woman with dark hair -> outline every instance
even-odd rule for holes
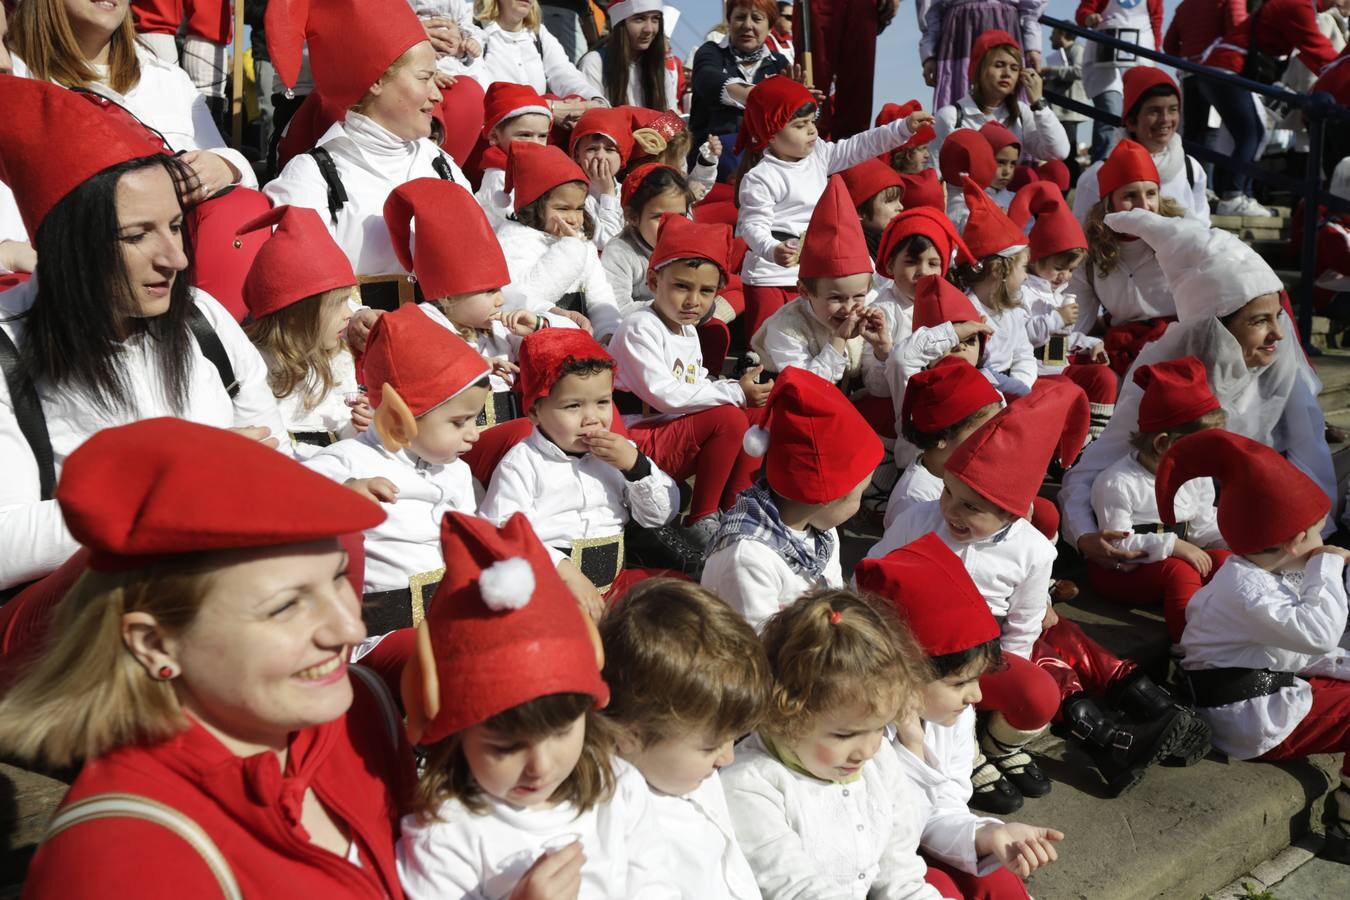
[[[0,352],[6,377],[0,380],[0,549],[0,591],[50,573],[77,549],[51,497],[53,483],[68,454],[100,429],[153,416],[174,416],[239,431],[274,446],[284,427],[267,383],[266,365],[227,311],[212,297],[193,288],[192,253],[181,196],[192,176],[186,163],[168,154],[161,140],[108,100],[32,80],[0,75],[0,117],[13,125],[0,136],[0,161],[38,253],[34,278],[0,295]],[[79,144],[51,143],[55,133],[78,133]]]
[[[678,108],[677,72],[666,67],[666,45],[661,0],[616,0],[607,7],[610,29],[606,43],[582,57],[578,66],[580,70],[613,106],[624,105],[644,107],[661,111]]]

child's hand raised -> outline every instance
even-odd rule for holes
[[[615,173],[612,161],[605,157],[596,156],[588,159],[584,168],[593,188],[598,194],[609,195],[616,193]]]
[[[1033,872],[1057,860],[1057,853],[1053,844],[1064,839],[1064,834],[1058,830],[1019,823],[1004,823],[997,825],[982,825],[976,832],[976,850],[979,855],[992,854],[1012,872],[1023,879]]]
[[[933,113],[923,110],[918,110],[906,118],[906,126],[911,134],[915,134],[924,126],[933,124],[934,118]]]
[[[489,360],[491,369],[491,373],[500,377],[509,382],[513,381],[514,377],[519,371],[519,367],[514,363],[505,357],[494,357]]]
[[[638,460],[638,451],[629,440],[606,430],[597,430],[585,435],[584,439],[588,449],[594,456],[624,472],[631,470]]]
[[[510,896],[510,900],[576,900],[581,886],[582,867],[586,859],[579,842],[574,842],[559,850],[547,852],[534,863],[517,884]]]
[[[527,310],[514,310],[509,312],[499,313],[494,316],[510,333],[523,337],[528,335],[539,329],[539,316]]]
[[[397,499],[398,489],[389,479],[382,477],[361,479],[349,479],[344,482],[345,486],[373,501],[379,502],[392,503]]]
[[[356,353],[363,353],[371,330],[376,321],[383,311],[367,307],[363,307],[353,313],[345,330],[346,341]]]
[[[364,433],[373,422],[374,412],[367,399],[363,396],[355,405],[351,406],[351,419],[353,426],[358,433]]]
[[[738,381],[745,394],[747,407],[760,407],[765,404],[773,384],[772,379],[763,384],[757,382],[763,371],[763,366],[756,366],[747,370]]]
[[[561,217],[555,213],[550,213],[545,224],[545,232],[556,237],[581,237],[581,232]]]
[[[874,307],[864,307],[861,312],[859,333],[867,343],[873,347],[874,353],[879,360],[883,360],[887,358],[893,348],[893,344],[885,316],[881,309]]]
[[[963,342],[974,335],[981,334],[992,336],[994,332],[993,326],[982,320],[980,321],[973,321],[953,323],[953,327],[957,337],[958,342]]]
[[[558,307],[553,307],[550,312],[569,319],[574,322],[583,330],[588,334],[594,335],[593,328],[588,318],[579,312]]]
[[[1173,550],[1171,555],[1184,561],[1191,565],[1203,578],[1208,576],[1213,567],[1213,561],[1209,554],[1196,545],[1179,538],[1175,542]]]
[[[1065,327],[1070,327],[1076,323],[1079,313],[1079,307],[1075,299],[1070,299],[1058,308],[1058,314]]]
[[[707,152],[702,154],[710,161],[715,161],[723,154],[723,146],[719,136],[710,134],[705,142],[704,147]]]

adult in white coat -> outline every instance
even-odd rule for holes
[[[482,77],[485,88],[500,80],[528,85],[540,94],[549,94],[558,98],[581,98],[575,103],[553,103],[555,124],[562,125],[572,122],[588,107],[606,105],[602,91],[573,64],[559,42],[541,23],[541,13],[537,0],[484,0],[478,21],[484,36]]]

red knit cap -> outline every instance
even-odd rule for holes
[[[983,321],[983,316],[976,310],[968,295],[939,275],[929,275],[916,282],[913,315],[913,328],[933,327],[946,322],[958,323],[962,322]]]
[[[552,114],[547,100],[534,91],[530,86],[503,81],[499,81],[491,84],[485,93],[483,135],[485,140],[494,128],[511,119],[528,114],[539,114],[551,118]]]
[[[1107,198],[1116,190],[1125,185],[1141,181],[1161,184],[1157,168],[1151,156],[1143,146],[1129,139],[1121,139],[1098,171],[1098,181],[1101,198]]]
[[[1278,546],[1317,524],[1331,509],[1330,497],[1311,479],[1270,447],[1223,429],[1208,429],[1181,438],[1164,454],[1157,469],[1155,486],[1157,505],[1163,524],[1175,524],[1174,496],[1184,483],[1194,478],[1211,477],[1218,481],[1217,525],[1231,551],[1244,555],[1256,553]]]
[[[648,263],[649,271],[656,271],[666,264],[677,260],[692,259],[707,260],[717,266],[724,282],[728,279],[733,234],[730,226],[719,223],[696,223],[681,215],[667,212],[660,221],[657,241]]]
[[[964,176],[970,176],[983,188],[989,187],[998,169],[989,142],[977,131],[969,129],[959,129],[950,133],[943,142],[939,154],[939,168],[943,180],[956,187],[962,186]]]
[[[414,417],[419,417],[471,387],[489,374],[489,364],[472,346],[454,333],[433,321],[414,304],[406,304],[397,310],[379,316],[369,335],[363,365],[371,406],[377,408],[381,405],[384,385],[392,386],[406,403]]]
[[[633,124],[629,113],[623,108],[607,108],[602,107],[590,109],[583,113],[573,127],[568,147],[568,154],[575,157],[576,151],[582,140],[588,136],[599,135],[607,138],[615,144],[621,159],[621,167],[626,165],[634,150]]]
[[[1138,430],[1147,433],[1159,433],[1193,422],[1212,411],[1220,408],[1221,404],[1210,388],[1206,370],[1202,362],[1193,355],[1177,359],[1138,367],[1134,370],[1133,379],[1143,390],[1138,417]]]
[[[922,104],[917,100],[911,100],[904,104],[885,103],[877,116],[875,125],[879,127],[901,119],[907,119],[910,115],[923,109]],[[936,136],[936,132],[931,124],[926,124],[920,128],[903,144],[882,155],[882,161],[888,160],[895,152],[931,142]]]
[[[992,50],[999,47],[1010,47],[1020,61],[1022,57],[1021,44],[1008,32],[997,29],[991,29],[981,33],[972,46],[969,59],[967,77],[969,82],[974,83],[977,78],[979,67],[986,55]]]
[[[519,369],[517,384],[521,397],[522,409],[529,411],[538,400],[548,395],[562,375],[562,367],[569,362],[601,361],[612,367],[616,362],[589,333],[580,329],[560,329],[546,328],[526,336],[521,343],[517,361]]]
[[[229,431],[173,418],[155,418],[98,431],[67,457],[55,494],[70,534],[91,551],[88,567],[102,572],[142,568],[180,555],[211,551],[283,546],[363,531],[385,520],[379,505],[309,470],[282,453]]]
[[[1013,249],[1028,246],[1027,236],[974,180],[965,178],[964,193],[969,215],[962,235],[973,257],[980,260],[997,255],[1008,255]]]
[[[252,318],[257,320],[306,298],[339,288],[355,286],[357,278],[347,257],[334,240],[317,212],[311,208],[281,205],[241,226],[235,235],[242,235],[264,228],[276,227],[255,256],[243,284],[243,299]]]
[[[755,85],[749,93],[735,149],[736,154],[748,151],[763,151],[768,145],[769,139],[789,124],[800,109],[816,103],[815,97],[806,87],[784,75],[774,75]]]
[[[589,186],[589,180],[584,172],[561,148],[551,145],[541,145],[531,142],[515,141],[510,145],[507,155],[505,190],[514,193],[514,208],[517,213],[560,185],[576,182]]]
[[[1020,152],[1021,146],[1021,140],[1015,133],[999,122],[991,120],[980,127],[979,133],[990,145],[992,152],[996,153],[1009,146],[1016,146]]]
[[[824,192],[816,205],[801,245],[799,264],[799,278],[841,277],[863,273],[871,274],[874,267],[866,242],[859,216],[841,176],[831,176]]]
[[[358,103],[394,62],[411,47],[429,39],[416,14],[405,0],[270,0],[265,11],[265,27],[269,56],[284,85],[294,88],[299,78],[303,54],[307,43],[310,67],[317,93],[343,110]]]
[[[1052,457],[1067,469],[1081,452],[1088,434],[1089,404],[1083,389],[1069,382],[1039,379],[1029,394],[1001,411],[978,429],[959,447],[948,461],[946,470],[989,501],[1014,516],[1025,517],[1041,486]]]
[[[926,169],[918,174],[900,174],[904,190],[902,201],[902,207],[907,210],[925,207],[931,208],[944,214],[946,210],[946,199],[945,192],[937,171],[933,169]]]
[[[1134,108],[1143,94],[1154,87],[1163,86],[1168,87],[1175,94],[1180,106],[1181,96],[1177,83],[1163,70],[1154,66],[1136,65],[1126,70],[1123,76],[1123,118],[1138,112]]]
[[[901,423],[925,434],[937,433],[952,426],[988,405],[1000,403],[1002,399],[989,380],[966,360],[949,356],[941,359],[931,367],[915,374],[906,385],[901,412]]]
[[[941,259],[943,276],[947,275],[954,253],[959,261],[973,263],[974,259],[966,245],[945,213],[928,207],[907,208],[897,215],[886,227],[879,243],[876,264],[877,272],[886,277],[892,277],[890,264],[898,246],[908,238],[915,235],[922,235],[933,243]]]
[[[1087,240],[1081,226],[1056,186],[1047,181],[1038,181],[1030,183],[1018,191],[1009,208],[1009,217],[1018,226],[1024,228],[1034,215],[1035,221],[1029,236],[1031,261],[1039,260],[1067,250],[1087,248]]]
[[[645,163],[632,169],[624,179],[622,183],[620,196],[621,204],[626,210],[638,190],[649,175],[658,170],[667,170],[683,177],[682,173],[670,166],[659,163]]]
[[[395,253],[401,265],[414,274],[426,299],[438,299],[499,289],[511,281],[501,247],[481,207],[471,193],[455,182],[426,177],[406,182],[390,193],[384,205],[384,217]],[[415,247],[412,225],[416,221]]]
[[[0,113],[6,125],[0,134],[0,179],[11,188],[29,236],[35,238],[42,222],[53,207],[84,182],[104,170],[128,161],[172,152],[161,136],[145,127],[121,106],[96,94],[77,92],[42,81],[0,74]],[[78,140],[52,140],[58,134],[79,135]]]
[[[849,168],[840,173],[855,209],[861,206],[873,197],[890,187],[904,188],[899,175],[888,165],[880,160],[872,159]]]
[[[930,533],[880,558],[863,559],[856,567],[855,579],[859,589],[876,595],[892,603],[912,634],[930,658],[965,651],[1000,638],[1000,626],[960,558],[935,533]]]
[[[529,701],[560,693],[590,694],[601,708],[609,702],[609,690],[602,679],[594,645],[583,614],[524,515],[516,512],[501,528],[475,515],[451,512],[443,520],[441,542],[446,570],[424,620],[439,690],[437,708],[425,710],[427,721],[419,741],[430,745]],[[409,708],[425,709],[421,696],[405,701]],[[404,679],[405,699],[411,685]]]
[[[778,375],[767,402],[767,427],[753,426],[746,434],[743,447],[751,456],[764,456],[764,475],[772,491],[792,501],[811,504],[826,504],[847,496],[880,465],[884,448],[872,428],[836,386],[805,369],[792,365]]]

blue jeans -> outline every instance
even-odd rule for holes
[[[1115,136],[1117,125],[1094,119],[1093,124],[1090,157],[1093,162],[1105,159],[1112,147],[1112,140]],[[1118,91],[1106,91],[1093,97],[1092,102],[1096,109],[1120,117],[1123,111],[1123,94]]]
[[[1238,162],[1254,163],[1265,132],[1264,124],[1253,102],[1251,93],[1240,88],[1209,80],[1201,80],[1199,87],[1201,94],[1219,113],[1234,142],[1233,159]],[[1215,176],[1215,191],[1221,198],[1228,199],[1238,195],[1251,195],[1253,179],[1248,175],[1236,173],[1218,166]]]

